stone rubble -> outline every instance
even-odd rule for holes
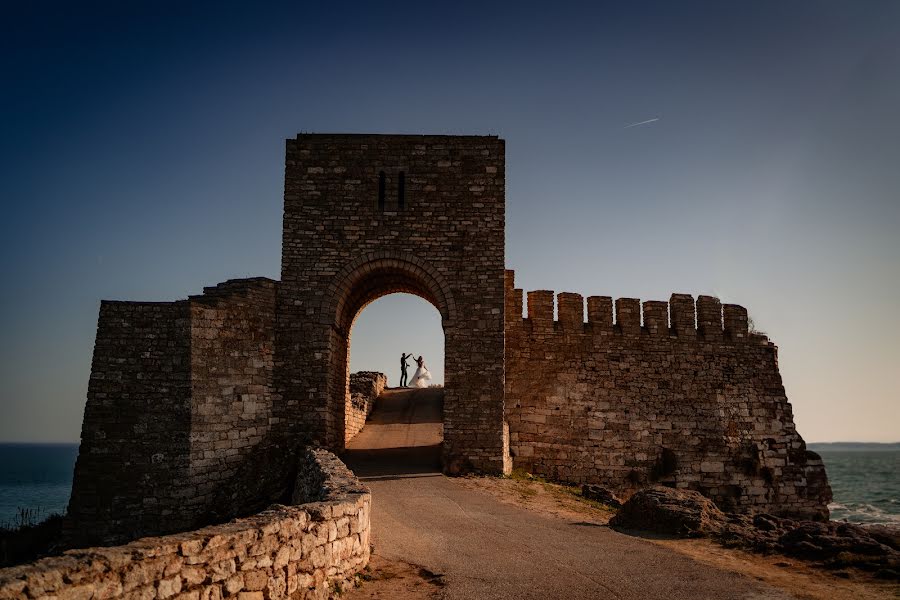
[[[346,405],[345,428],[345,445],[349,443],[364,426],[366,420],[374,408],[375,401],[387,385],[387,378],[383,373],[368,371],[353,372],[349,377],[349,398]]]

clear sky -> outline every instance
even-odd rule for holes
[[[466,134],[498,134],[507,140],[507,261],[520,287],[666,300],[672,292],[710,293],[747,306],[756,324],[779,344],[782,374],[800,431],[808,441],[898,441],[900,432],[900,2],[749,1],[582,3],[383,3],[118,2],[4,2],[0,15],[0,193],[3,205],[0,269],[0,441],[71,441],[79,438],[99,299],[174,300],[231,277],[279,276],[284,140],[301,131]],[[353,332],[353,367],[395,369],[397,347],[424,353],[438,380],[442,378],[438,313],[421,300],[393,295],[366,308]]]

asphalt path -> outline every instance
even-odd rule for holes
[[[779,590],[733,573],[710,567],[643,539],[626,535],[592,523],[570,521],[499,502],[485,493],[469,489],[440,473],[441,420],[443,393],[438,387],[418,390],[388,390],[380,398],[366,426],[351,443],[343,459],[371,489],[373,494],[372,537],[377,553],[386,558],[419,565],[443,577],[442,597],[453,599],[752,599],[756,600],[793,598]]]

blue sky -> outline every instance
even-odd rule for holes
[[[710,293],[747,306],[754,320],[779,345],[781,369],[800,431],[808,441],[897,441],[900,419],[900,154],[900,4],[893,2],[709,2],[551,3],[294,3],[286,4],[138,2],[6,3],[0,23],[0,196],[3,206],[0,312],[1,441],[64,441],[79,437],[99,299],[173,300],[230,277],[279,275],[284,140],[301,131],[498,134],[507,140],[507,262],[521,287],[664,300],[673,292]],[[366,308],[353,331],[353,368],[395,369],[394,349],[415,346],[441,378],[441,335],[436,311],[421,300],[392,295]]]

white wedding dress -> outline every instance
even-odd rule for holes
[[[428,387],[429,383],[432,378],[430,373],[427,368],[424,364],[418,368],[410,381],[408,387],[424,388]]]

